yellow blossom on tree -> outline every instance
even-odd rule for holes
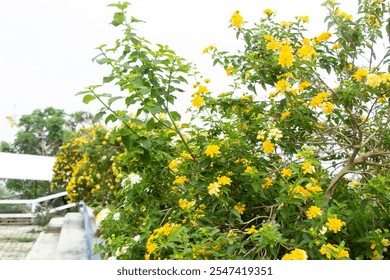
[[[303,59],[302,60],[306,61],[311,59],[317,56],[318,55],[313,47],[311,46],[310,39],[306,38],[303,39],[303,44],[301,48],[299,48],[297,52],[299,57]]]
[[[232,76],[234,68],[234,66],[233,65],[229,65],[225,70],[226,71],[226,75],[228,76]]]
[[[189,181],[187,177],[185,176],[176,176],[176,177],[173,183],[174,184],[180,185],[185,183]]]
[[[284,45],[280,48],[279,52],[279,56],[278,61],[282,68],[287,68],[292,66],[294,60],[294,56],[292,52],[293,50],[291,46],[289,45]]]
[[[291,177],[293,173],[293,171],[289,168],[283,168],[281,171],[281,175],[285,177]]]
[[[207,53],[215,49],[216,49],[215,45],[211,45],[207,47],[201,52],[203,53]]]
[[[267,178],[266,176],[265,181],[267,181],[260,186],[264,189],[270,188],[268,187],[272,186],[273,180],[268,177]]]
[[[335,233],[338,233],[336,232],[341,231],[341,228],[347,224],[343,221],[337,218],[333,217],[327,219],[326,226]]]
[[[325,102],[321,104],[322,109],[323,113],[327,114],[325,115],[331,114],[334,110],[334,105],[330,102]]]
[[[296,18],[300,19],[301,20],[306,23],[310,22],[309,21],[309,17],[307,16],[297,16]]]
[[[266,49],[269,50],[278,50],[282,45],[282,43],[280,41],[274,40],[272,41],[271,41],[267,44]]]
[[[218,183],[218,184],[223,185],[230,185],[232,181],[229,177],[225,176],[221,176],[223,177],[217,177]]]
[[[295,249],[289,253],[285,254],[282,258],[282,260],[307,260],[308,258],[306,251],[296,248],[298,249]]]
[[[303,170],[304,175],[305,174],[310,173],[308,174],[313,174],[315,172],[315,168],[311,163],[311,162],[306,161],[302,163],[301,166]]]
[[[359,68],[352,76],[355,80],[360,81],[369,74],[369,73],[368,69],[364,68]]]
[[[273,143],[268,140],[267,140],[263,142],[262,147],[265,153],[268,154],[272,153],[275,149],[275,147]]]
[[[275,87],[276,91],[281,93],[283,94],[286,92],[284,91],[289,91],[291,89],[291,85],[284,79],[279,80],[276,84]]]
[[[248,233],[246,234],[251,234],[256,233],[259,231],[255,229],[257,228],[253,225],[252,224],[251,228],[247,228],[244,230]]]
[[[200,96],[199,95],[195,96],[192,100],[192,104],[194,107],[198,107],[199,108],[203,106],[205,102],[204,103],[204,99]]]
[[[262,11],[264,12],[263,13],[267,15],[268,16],[269,16],[275,13],[275,11],[271,9],[266,9]]]
[[[311,83],[307,81],[303,81],[305,82],[301,82],[298,87],[298,90],[301,91],[302,91],[308,87],[312,86],[311,85]]]
[[[186,210],[190,208],[195,205],[196,202],[194,201],[189,201],[186,199],[180,199],[179,202],[179,207],[184,210]]]
[[[331,33],[329,32],[324,32],[322,33],[317,37],[314,38],[314,41],[317,43],[319,43],[327,40],[331,37]]]
[[[281,118],[282,120],[287,118],[291,116],[291,112],[284,112],[281,114]]]
[[[308,219],[312,219],[322,214],[322,209],[316,206],[311,206],[306,212],[306,217],[307,215]]]
[[[371,87],[377,87],[381,84],[382,80],[380,76],[376,74],[369,74],[368,73],[366,82],[365,84]]]
[[[220,195],[220,191],[221,185],[220,185],[216,182],[209,184],[208,189],[208,193],[213,196],[219,197]]]
[[[230,20],[232,25],[236,27],[241,28],[244,23],[244,22],[243,18],[238,10],[236,11],[235,11],[231,17],[231,19]]]
[[[274,39],[274,37],[270,35],[264,35],[263,38],[268,41],[273,41]]]
[[[210,157],[213,158],[215,155],[220,154],[220,146],[211,144],[206,147],[205,154]]]
[[[234,206],[234,208],[238,213],[243,214],[245,210],[246,205],[240,202],[238,204]]]

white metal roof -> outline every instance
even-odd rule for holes
[[[55,161],[54,157],[41,156],[33,155],[22,154],[4,153],[0,152],[0,178],[7,179],[15,179],[36,180],[40,180],[51,181],[53,174],[53,168]]]

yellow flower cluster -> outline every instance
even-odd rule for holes
[[[258,232],[258,231],[255,226],[256,225],[252,225],[250,228],[246,228],[245,230],[247,234],[253,234]]]
[[[185,176],[176,176],[174,181],[173,184],[180,185],[181,185],[189,181],[187,177]]]
[[[219,145],[215,145],[211,144],[206,147],[205,154],[210,157],[213,158],[215,155],[220,154],[220,147]]]
[[[247,205],[240,202],[238,204],[234,206],[234,208],[238,213],[243,214],[245,210],[246,206]]]
[[[302,163],[301,162],[302,171],[303,169],[303,174],[313,174],[315,171],[315,167],[310,163],[312,162],[306,161]]]
[[[307,215],[308,219],[312,219],[322,214],[322,209],[316,206],[311,206],[306,212],[306,217]]]
[[[165,226],[155,229],[153,232],[149,237],[147,242],[146,247],[147,254],[145,255],[145,259],[150,259],[151,254],[154,254],[158,257],[158,253],[156,255],[155,252],[158,247],[158,245],[155,241],[156,239],[169,236],[173,231],[181,227],[181,225],[172,223],[167,223],[163,225]]]
[[[230,20],[232,25],[238,28],[241,28],[244,23],[243,17],[241,16],[240,11],[238,11],[238,10],[234,12],[233,15],[232,15]]]
[[[278,62],[281,66],[283,68],[288,68],[292,66],[294,59],[293,50],[291,46],[289,45],[284,45],[280,47],[279,54]]]
[[[326,226],[335,233],[336,233],[342,230],[340,229],[347,224],[343,221],[335,217],[332,217],[327,219]]]
[[[310,104],[310,105],[314,108],[320,105],[327,100],[330,95],[328,92],[321,92],[316,95],[316,96],[311,99]]]
[[[311,45],[310,39],[306,38],[304,38],[302,43],[302,47],[298,49],[298,51],[297,52],[299,57],[303,59],[301,60],[307,61],[318,56],[318,55],[315,50]]]
[[[314,38],[314,41],[317,43],[319,43],[327,40],[333,35],[329,32],[324,32],[322,33],[317,37]]]
[[[281,175],[284,177],[291,177],[293,175],[293,171],[289,168],[283,168],[281,171]]]
[[[294,198],[299,198],[298,194],[302,196],[303,197],[308,197],[312,196],[313,193],[318,193],[323,191],[321,187],[317,185],[314,185],[310,183],[308,183],[304,187],[300,185],[290,187],[290,191],[294,194],[293,197]]]
[[[218,184],[223,185],[229,185],[233,182],[232,181],[229,177],[225,176],[221,176],[223,177],[217,177],[218,183]]]
[[[285,254],[282,258],[282,260],[307,260],[308,258],[306,251],[296,248],[298,249],[295,249],[289,253]]]
[[[349,258],[349,254],[347,250],[338,248],[335,246],[329,243],[325,245],[322,245],[322,246],[319,252],[327,257],[327,259],[331,259],[333,257],[337,259],[348,258]]]
[[[265,140],[262,145],[262,147],[265,153],[268,154],[272,153],[275,149],[275,145],[270,141],[269,140]]]
[[[267,181],[260,186],[264,189],[266,189],[272,186],[273,180],[268,177],[266,177],[265,180],[265,181]]]
[[[217,183],[219,182],[216,182],[209,184],[208,189],[208,193],[213,196],[219,197],[220,195],[220,193],[221,189],[220,191],[221,185]]]
[[[194,206],[196,202],[194,201],[189,201],[186,199],[180,199],[179,202],[179,207],[183,210],[187,210]]]

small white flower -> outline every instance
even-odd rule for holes
[[[110,213],[110,210],[105,208],[106,209],[102,209],[96,216],[96,223],[97,227],[99,227],[102,221],[107,218],[107,217]]]
[[[141,237],[139,236],[141,235],[137,235],[132,239],[136,242],[140,242]]]
[[[116,260],[118,259],[114,256],[112,256],[107,259],[108,260]]]
[[[323,235],[327,232],[328,228],[325,226],[323,226],[319,232],[321,232],[319,233]]]
[[[113,215],[113,220],[118,221],[120,217],[120,213],[118,212]]]
[[[142,177],[139,175],[135,173],[131,173],[131,175],[130,173],[128,177],[130,181],[130,182],[132,185],[140,183],[142,181]]]
[[[270,130],[269,135],[270,138],[274,138],[275,142],[276,141],[280,140],[283,136],[282,131],[277,128],[274,128]]]

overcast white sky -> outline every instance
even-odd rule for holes
[[[117,29],[110,25],[114,9],[106,6],[115,0],[24,0],[12,1],[0,0],[0,140],[12,142],[16,128],[11,128],[5,116],[17,118],[38,108],[42,109],[51,106],[64,109],[68,112],[83,110],[97,112],[98,105],[84,105],[79,97],[74,95],[89,85],[100,83],[105,69],[90,60],[97,54],[95,48],[103,43],[112,44],[118,37]],[[155,43],[167,44],[180,55],[197,64],[203,74],[217,84],[214,78],[219,70],[212,68],[212,62],[207,55],[201,55],[202,50],[210,44],[215,44],[222,49],[229,49],[235,42],[234,32],[228,28],[231,13],[239,9],[245,20],[251,23],[259,19],[264,9],[271,8],[278,11],[278,18],[282,20],[292,20],[295,16],[310,15],[309,29],[315,34],[324,31],[323,19],[325,15],[325,9],[319,5],[325,0],[187,0],[132,0],[129,14],[147,22],[138,26],[139,33]],[[340,0],[350,12],[357,0]],[[182,106],[187,108],[190,103]]]

